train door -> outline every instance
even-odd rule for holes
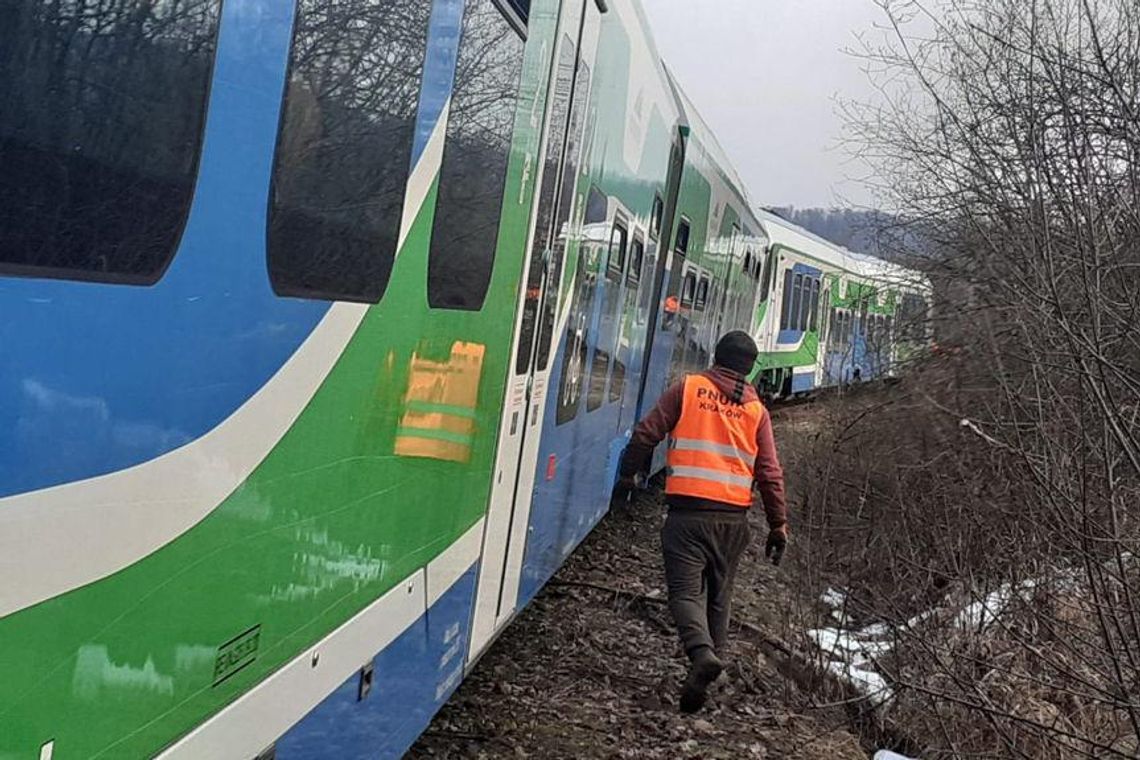
[[[660,203],[660,212],[654,211],[654,218],[660,213],[660,222],[656,224],[658,234],[656,263],[653,269],[649,319],[646,329],[646,345],[634,417],[640,419],[648,405],[654,403],[662,391],[672,353],[674,323],[679,309],[679,295],[675,288],[666,292],[666,287],[672,288],[671,273],[677,265],[672,241],[681,176],[684,164],[684,132],[679,129],[671,147],[664,199]],[[687,246],[687,224],[685,230]]]
[[[566,246],[581,215],[574,207],[581,205],[579,179],[590,86],[601,21],[599,7],[591,0],[564,0],[561,8],[548,97],[542,162],[528,260],[522,283],[523,293],[515,327],[515,347],[498,441],[494,480],[486,519],[468,660],[473,662],[515,610],[546,394],[556,340],[554,336]]]

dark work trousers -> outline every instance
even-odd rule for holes
[[[702,646],[710,646],[720,654],[724,654],[727,641],[733,583],[740,560],[749,542],[750,532],[746,509],[735,513],[712,511],[670,509],[662,531],[662,543],[670,609],[686,652],[691,657],[696,649]]]

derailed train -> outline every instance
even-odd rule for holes
[[[843,251],[753,206],[725,154],[664,66],[635,0],[115,0],[15,0],[0,15],[0,538],[0,758],[282,758],[399,756],[505,625],[533,597],[606,510],[619,456],[632,423],[672,379],[708,363],[715,337],[733,327],[751,331],[761,348],[755,380],[777,396],[884,374],[922,337],[901,320],[925,310],[930,286],[916,274]]]

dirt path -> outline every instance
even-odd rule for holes
[[[659,492],[642,493],[628,508],[612,510],[533,603],[513,622],[408,754],[408,758],[743,758],[862,759],[869,756],[849,730],[848,714],[841,707],[817,707],[764,656],[753,632],[736,630],[732,664],[713,692],[708,706],[696,716],[679,715],[675,699],[685,665],[664,601],[664,582],[658,535],[665,512]],[[738,578],[736,618],[765,630],[776,629],[778,610],[786,609],[790,592],[784,569],[776,570],[762,561],[763,527],[754,523],[753,542]]]

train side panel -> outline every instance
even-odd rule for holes
[[[526,62],[522,40],[490,0],[458,3],[478,56],[429,52],[431,15],[457,5],[406,2],[357,7],[379,34],[400,40],[409,59],[369,55],[371,40],[323,35],[317,5],[262,2],[222,7],[198,179],[188,222],[169,267],[154,284],[75,281],[24,262],[19,277],[0,280],[6,360],[0,373],[1,409],[16,416],[4,428],[0,544],[5,581],[0,611],[0,755],[92,757],[150,757],[182,735],[169,757],[251,756],[392,643],[403,656],[376,660],[378,695],[400,708],[389,719],[406,722],[405,739],[459,681],[463,657],[446,656],[466,634],[491,470],[511,340],[511,327],[533,199],[538,131],[530,116],[545,100],[553,2],[534,2]],[[398,93],[326,88],[289,56],[310,51],[309,62],[338,61],[360,78],[382,65]],[[391,269],[312,268],[293,252],[301,244],[324,255],[361,248],[355,237],[375,231]],[[410,164],[406,183],[394,191],[385,176],[353,173],[362,149],[377,146]],[[465,199],[444,182],[450,172],[500,183],[478,219],[463,217]],[[395,192],[400,203],[385,217],[329,217],[318,197],[343,199],[335,209],[379,208]],[[383,695],[406,666],[422,686],[400,702]],[[471,243],[457,260],[442,243],[476,223],[482,249]],[[481,108],[463,87],[519,93]],[[308,225],[341,249],[313,248],[304,234]],[[356,144],[370,123],[388,130],[367,147]],[[285,746],[312,746],[293,736]]]

